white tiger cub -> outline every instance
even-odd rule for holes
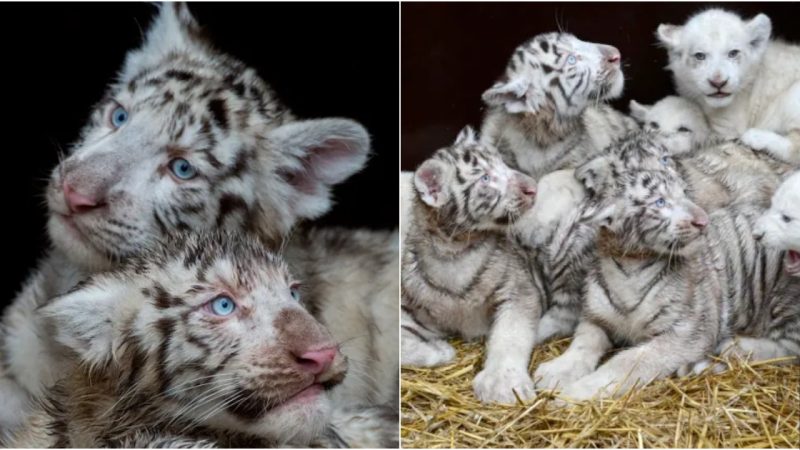
[[[255,238],[239,234],[212,234],[173,238],[106,273],[95,275],[68,293],[53,300],[40,311],[54,323],[53,337],[81,361],[39,400],[33,414],[5,444],[14,447],[87,447],[154,448],[307,446],[312,443],[329,443],[322,435],[331,419],[330,389],[343,381],[349,365],[329,331],[304,308],[300,285],[281,258],[265,249]],[[376,432],[370,441],[359,443],[368,447],[397,446],[396,429]]]
[[[145,249],[164,234],[213,228],[256,233],[269,247],[277,247],[298,221],[318,217],[331,208],[331,188],[364,167],[371,146],[368,134],[360,124],[348,119],[297,120],[252,69],[211,47],[184,3],[163,5],[139,48],[129,53],[116,81],[109,87],[106,98],[97,105],[79,140],[52,173],[46,194],[49,212],[48,233],[53,246],[4,315],[0,340],[3,379],[0,383],[0,432],[9,429],[24,416],[25,404],[55,382],[73,364],[60,344],[52,340],[35,312],[52,298],[68,290],[88,274],[109,268]],[[335,338],[345,340],[343,352],[357,363],[337,392],[344,404],[397,402],[397,297],[399,291],[397,233],[377,233],[357,246],[352,235],[334,239],[306,232],[295,234],[286,251],[296,260],[288,262],[325,296],[315,308],[333,331],[346,333]],[[325,255],[326,259],[302,257],[308,254]],[[383,364],[379,371],[369,372],[369,366]],[[366,279],[371,281],[355,286],[351,282]],[[355,254],[368,245],[369,253]]]
[[[669,58],[668,69],[672,72],[677,91],[681,96],[691,100],[702,108],[713,132],[726,138],[739,138],[750,147],[766,152],[775,158],[795,165],[800,164],[800,46],[770,39],[772,28],[770,19],[762,13],[747,21],[733,13],[719,9],[709,9],[693,16],[682,26],[662,24],[658,27],[657,37],[668,50]]]
[[[537,36],[516,48],[508,64],[503,78],[483,93],[482,98],[488,109],[481,128],[482,141],[497,148],[507,164],[537,179],[554,170],[572,168],[589,159],[617,138],[638,127],[631,118],[600,103],[621,96],[624,83],[619,49],[608,45],[585,42],[568,33],[545,33]]]
[[[785,251],[786,255],[784,263],[785,271],[794,276],[800,276],[800,172],[795,172],[784,181],[773,196],[771,206],[758,220],[754,229],[755,237],[766,246]]]
[[[702,146],[709,137],[709,127],[701,109],[692,101],[676,96],[668,96],[651,105],[640,104],[635,100],[630,101],[629,106],[631,115],[642,125],[643,129],[651,131],[658,135],[663,143],[670,151],[672,155],[686,154]]]
[[[709,215],[687,198],[684,183],[674,171],[617,166],[613,170],[597,171],[607,157],[601,157],[575,171],[580,180],[591,180],[598,193],[599,208],[595,220],[599,227],[597,250],[598,262],[589,273],[582,318],[571,344],[563,355],[542,365],[536,370],[537,386],[543,388],[560,387],[563,395],[573,400],[621,394],[635,385],[665,377],[719,349],[721,345],[738,336],[751,336],[760,342],[763,351],[750,355],[755,359],[800,355],[800,281],[783,273],[780,253],[763,247],[753,239],[752,228],[760,208],[746,204],[718,210]],[[600,359],[613,347],[628,347],[615,354],[597,368]]]
[[[479,142],[468,126],[461,132],[453,145],[439,150],[419,166],[414,175],[415,194],[403,253],[402,272],[401,358],[403,365],[432,366],[450,363],[456,352],[444,339],[452,334],[468,339],[488,336],[484,367],[472,382],[476,396],[483,402],[513,403],[516,397],[529,399],[535,396],[533,383],[528,373],[528,366],[542,306],[528,273],[523,255],[505,236],[509,224],[532,206],[536,191],[535,182],[529,177],[508,167],[493,148]]]

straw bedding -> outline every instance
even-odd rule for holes
[[[612,447],[635,448],[651,447],[770,448],[800,448],[800,366],[765,363],[746,364],[734,362],[731,370],[718,374],[660,380],[642,389],[635,389],[618,399],[590,402],[559,409],[550,404],[551,394],[545,393],[528,403],[509,406],[487,406],[479,404],[472,392],[471,381],[481,367],[483,344],[454,341],[458,354],[455,364],[431,369],[404,368],[402,372],[402,441],[405,448],[470,448]],[[553,358],[565,350],[570,340],[561,340],[536,348],[531,363],[531,373],[538,364]]]

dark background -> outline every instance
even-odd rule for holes
[[[537,34],[561,29],[572,33],[582,40],[613,45],[621,50],[626,83],[623,97],[612,104],[618,109],[627,113],[630,98],[649,104],[674,93],[670,74],[663,69],[668,61],[666,51],[656,45],[655,31],[660,23],[682,24],[695,12],[715,6],[731,10],[748,19],[760,12],[767,14],[772,21],[774,35],[800,44],[800,3],[676,3],[521,3],[419,4],[404,3],[401,8],[402,70],[401,78],[402,100],[401,134],[402,150],[401,166],[403,170],[412,170],[434,151],[453,142],[459,130],[468,123],[479,128],[484,111],[480,95],[501,76],[515,47]]]
[[[373,155],[366,169],[335,189],[336,207],[318,223],[351,227],[394,228],[398,223],[398,33],[398,4],[194,4],[189,7],[219,49],[229,53],[255,68],[299,118],[334,116],[347,117],[360,121],[372,135]],[[11,301],[47,247],[46,216],[43,193],[50,172],[57,162],[56,147],[67,148],[77,137],[90,112],[121,65],[127,50],[140,46],[142,30],[146,30],[156,10],[148,3],[104,4],[5,4],[0,5],[0,47],[3,59],[0,70],[3,140],[3,188],[5,263],[0,308]]]

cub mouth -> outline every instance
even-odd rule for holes
[[[707,96],[713,98],[725,98],[730,96],[731,94],[732,93],[721,92],[723,91],[719,91],[712,94],[708,94]]]
[[[800,251],[794,250],[789,250],[786,255],[785,264],[785,271],[789,274],[795,276],[800,276]]]

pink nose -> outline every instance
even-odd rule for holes
[[[697,228],[702,229],[706,227],[709,223],[709,220],[707,216],[699,216],[701,217],[696,217],[692,219],[691,224]]]
[[[296,355],[296,360],[299,365],[309,372],[315,375],[318,375],[324,372],[330,367],[338,352],[336,348],[331,347],[318,350],[308,351],[300,355]]]
[[[73,189],[70,185],[65,182],[63,186],[64,199],[69,209],[72,213],[82,213],[97,208],[101,203],[85,195],[79,193]]]
[[[607,62],[611,64],[616,64],[620,62],[621,57],[620,53],[616,52],[618,53],[613,53],[608,56],[607,58]]]

